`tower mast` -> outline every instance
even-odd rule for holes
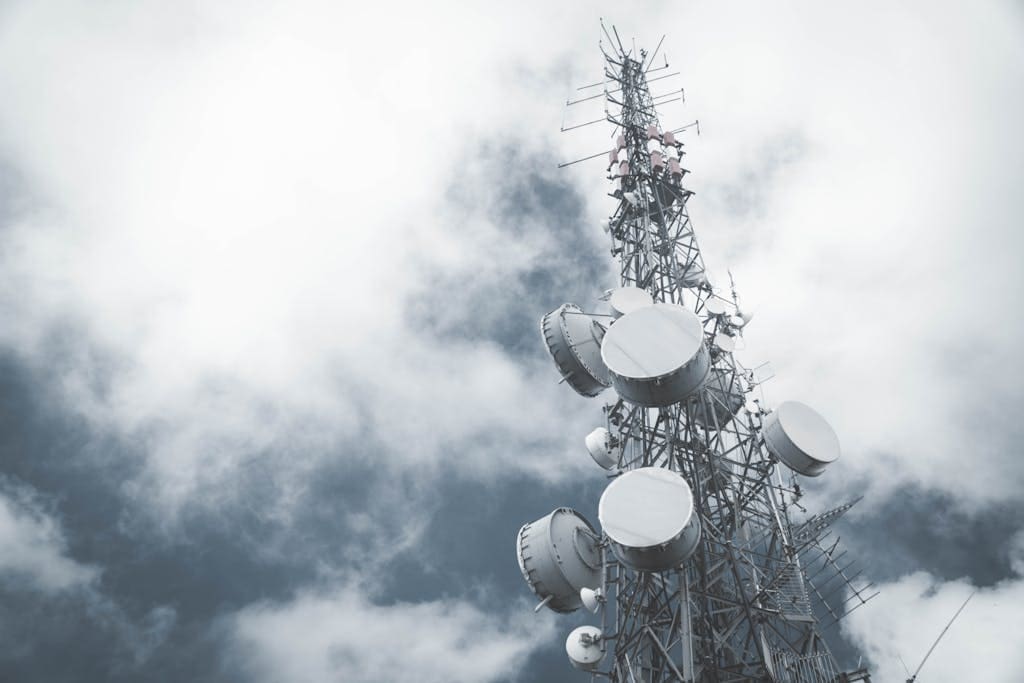
[[[735,292],[722,293],[709,281],[686,206],[693,194],[684,187],[682,129],[664,130],[647,80],[653,70],[646,53],[624,49],[614,28],[603,43],[605,117],[615,128],[607,168],[615,203],[606,227],[619,268],[619,287],[608,294],[611,316],[588,313],[570,303],[548,314],[541,323],[547,346],[564,379],[579,393],[593,397],[610,385],[618,395],[604,406],[605,425],[586,438],[593,459],[616,476],[600,500],[601,534],[577,514],[564,508],[521,529],[517,549],[524,578],[549,607],[565,613],[582,605],[600,614],[601,626],[584,626],[570,634],[566,647],[573,665],[613,681],[665,681],[706,682],[773,681],[788,683],[870,680],[866,671],[843,673],[822,636],[823,630],[871,597],[830,539],[830,526],[853,502],[796,524],[789,515],[800,495],[799,476],[817,476],[839,455],[838,442],[825,420],[802,403],[785,402],[772,412],[761,407],[759,381],[732,353],[750,317],[738,308]]]

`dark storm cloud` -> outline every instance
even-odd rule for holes
[[[879,506],[852,514],[839,525],[837,531],[842,537],[852,556],[859,557],[877,581],[890,581],[917,570],[927,571],[945,580],[967,579],[976,586],[987,587],[1014,576],[1009,553],[1014,535],[1024,526],[1024,509],[1015,504],[1001,504],[967,513],[948,495],[909,486]]]

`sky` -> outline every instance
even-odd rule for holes
[[[563,638],[587,617],[535,613],[512,550],[517,528],[565,505],[594,520],[605,477],[584,452],[582,437],[601,421],[601,404],[561,386],[537,332],[540,316],[567,300],[587,307],[616,282],[600,220],[614,209],[600,162],[556,165],[606,149],[608,130],[596,125],[561,135],[560,127],[602,116],[600,105],[563,106],[578,86],[600,81],[599,16],[650,51],[661,37],[673,72],[654,92],[685,88],[685,101],[662,109],[666,128],[701,121],[685,134],[691,216],[715,285],[734,275],[741,303],[755,313],[738,356],[748,367],[771,361],[765,401],[804,400],[826,416],[841,438],[843,457],[806,488],[810,512],[863,495],[836,530],[881,594],[826,634],[849,667],[861,660],[880,682],[902,680],[968,594],[976,593],[920,674],[922,683],[1024,680],[1024,505],[1021,271],[1024,162],[1024,7],[1019,2],[697,3],[520,3],[152,2],[7,2],[0,3],[0,557],[0,679],[43,681],[586,681],[568,667]]]

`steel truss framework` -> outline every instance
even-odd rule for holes
[[[645,51],[635,55],[604,33],[606,119],[617,127],[618,145],[609,155],[609,178],[615,185],[616,208],[608,223],[612,254],[618,258],[621,285],[647,289],[655,300],[685,305],[702,317],[713,362],[709,384],[692,400],[659,409],[640,408],[619,400],[604,407],[607,427],[621,450],[619,469],[661,466],[681,473],[691,486],[703,533],[696,554],[678,570],[658,573],[637,572],[619,563],[605,545],[602,628],[606,657],[597,676],[616,681],[691,681],[695,682],[774,681],[781,683],[868,680],[866,671],[843,673],[822,637],[822,631],[871,597],[830,537],[829,525],[850,508],[850,503],[796,525],[788,513],[799,498],[799,485],[766,451],[759,429],[764,411],[752,396],[759,383],[754,372],[741,366],[730,352],[712,343],[718,333],[738,337],[743,326],[734,291],[728,299],[716,293],[705,276],[705,266],[686,207],[692,193],[683,187],[683,146],[659,127],[655,100],[648,87],[649,63]]]

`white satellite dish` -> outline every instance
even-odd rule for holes
[[[625,192],[623,195],[626,200],[630,205],[635,207],[639,203],[639,199],[635,192]]]
[[[704,307],[704,311],[711,316],[720,316],[725,314],[727,310],[727,305],[725,301],[711,295],[705,302]]]
[[[580,590],[585,587],[602,585],[601,554],[598,544],[598,534],[582,515],[569,508],[559,508],[548,515],[521,528],[517,536],[517,557],[523,577],[534,592],[551,610],[564,613],[575,611],[581,606]]]
[[[575,668],[586,671],[593,671],[597,669],[604,655],[601,645],[602,632],[599,628],[585,624],[573,630],[566,639],[566,651],[571,663]]]
[[[653,299],[649,292],[643,289],[635,287],[623,287],[615,289],[609,291],[607,298],[608,303],[611,309],[613,316],[617,318],[643,307],[653,305]]]
[[[617,468],[621,452],[621,446],[612,444],[612,435],[606,428],[600,427],[590,432],[585,438],[585,445],[593,460],[601,467],[607,470]]]
[[[713,342],[714,346],[720,351],[726,353],[732,353],[736,347],[736,342],[735,338],[723,332],[718,332],[714,337]]]
[[[646,467],[627,472],[611,482],[602,495],[599,504],[599,521],[614,553],[623,563],[635,569],[646,571],[664,571],[680,565],[694,553],[700,540],[700,524],[694,508],[694,500],[689,486],[679,473],[658,467]]]
[[[600,348],[605,329],[593,317],[585,313],[575,304],[567,303],[544,316],[541,322],[541,331],[547,348],[563,378],[578,394],[590,397],[595,396],[611,384],[608,373],[601,356]]]
[[[597,613],[603,605],[604,601],[603,591],[599,588],[595,589],[585,587],[580,590],[580,598],[584,607],[593,613]]]
[[[827,465],[839,458],[840,450],[838,438],[832,428],[824,418],[805,404],[794,401],[785,401],[763,420],[762,434],[769,452],[794,471],[805,476],[819,476]]]
[[[608,370],[611,383],[622,398],[635,404],[649,407],[670,405],[686,398],[698,390],[706,380],[710,366],[710,356],[705,345],[702,325],[694,313],[676,304],[658,303],[626,314],[610,327],[602,342],[601,356]]]

